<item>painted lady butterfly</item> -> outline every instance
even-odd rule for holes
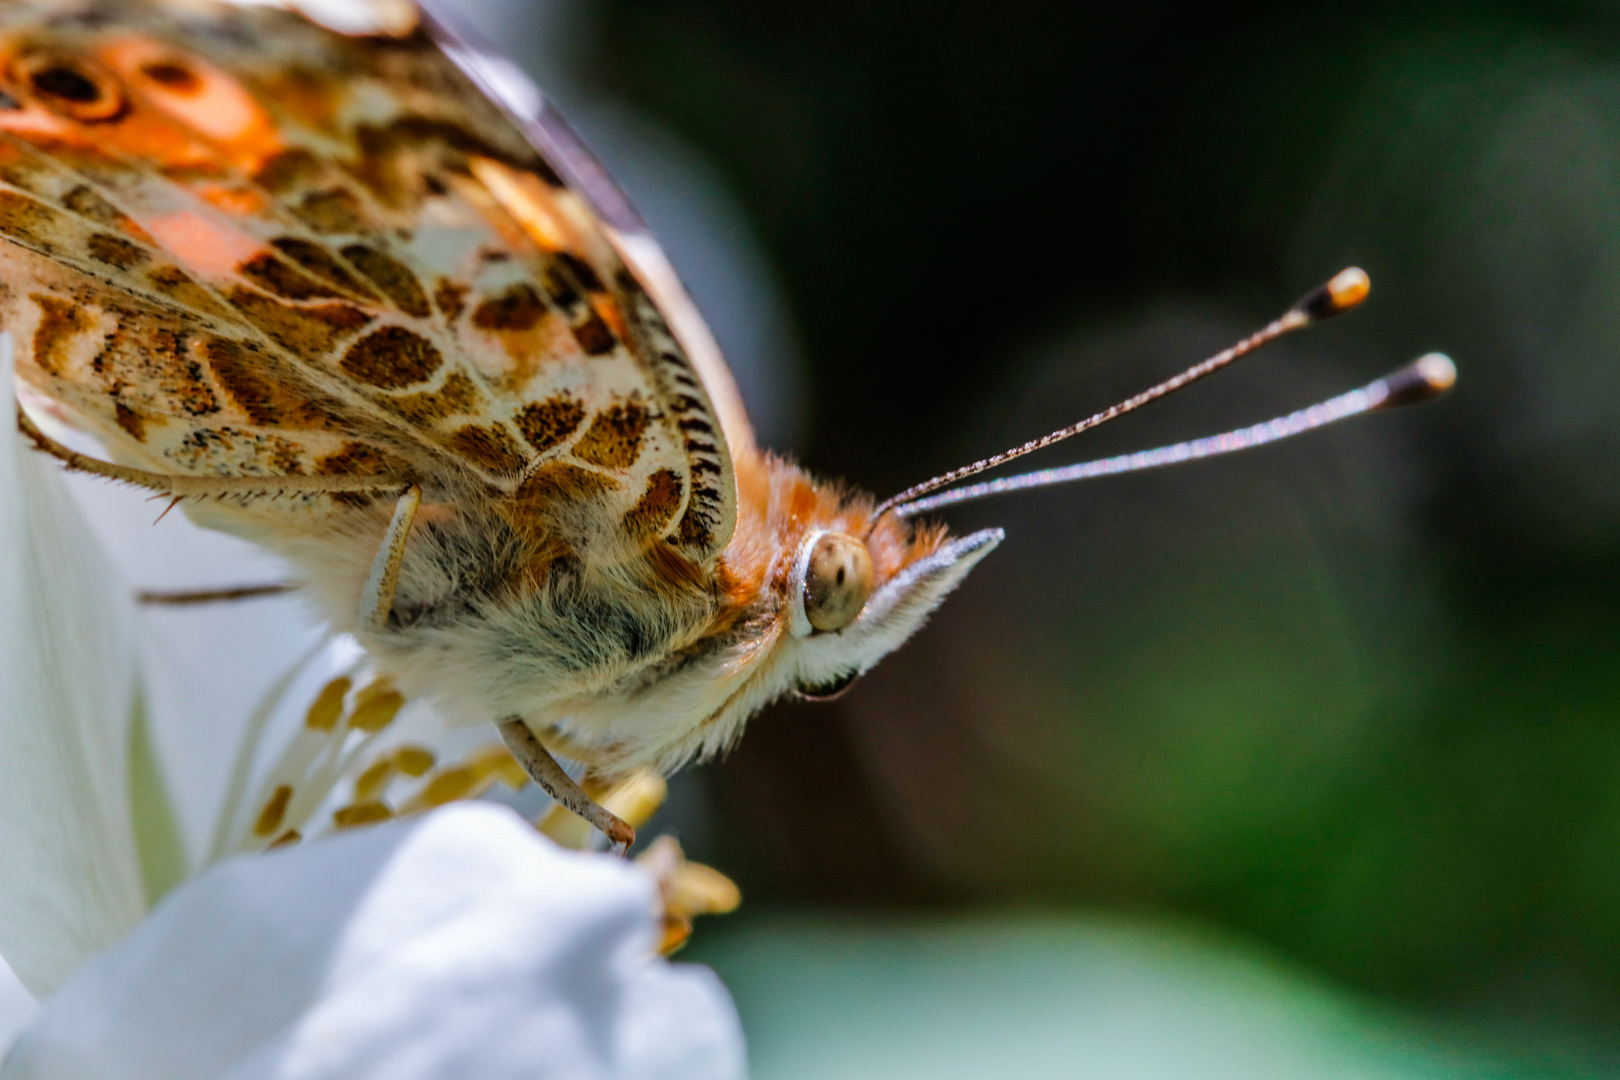
[[[751,713],[785,692],[830,696],[903,642],[1002,536],[993,529],[958,538],[909,522],[920,494],[1072,433],[1203,375],[1283,332],[1353,305],[1365,292],[1365,276],[1347,271],[1257,337],[1122,407],[879,504],[757,449],[736,388],[713,341],[641,220],[542,97],[504,63],[410,6],[375,5],[376,25],[345,34],[284,8],[195,0],[29,0],[0,8],[0,316],[18,345],[18,376],[68,421],[99,438],[112,462],[77,455],[18,417],[36,444],[71,466],[172,495],[197,522],[249,538],[285,557],[335,629],[351,632],[407,694],[432,696],[450,715],[497,722],[509,747],[540,784],[623,846],[633,831],[587,797],[550,756],[554,750],[608,777],[646,766],[667,770],[730,745]],[[1362,391],[1361,412],[1450,380],[1434,358]]]

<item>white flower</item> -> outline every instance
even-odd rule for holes
[[[360,651],[344,640],[329,642],[288,600],[258,605],[227,626],[210,613],[137,611],[132,585],[115,570],[52,464],[12,437],[0,441],[0,783],[0,954],[36,998],[52,993],[89,959],[135,932],[51,998],[5,1075],[100,1076],[268,1075],[230,1057],[245,1072],[187,1072],[170,1062],[205,1060],[215,1034],[237,1030],[260,1046],[282,1027],[288,1047],[353,1047],[348,1035],[415,1048],[393,1076],[539,1075],[563,1062],[565,1075],[612,1075],[615,1061],[647,1064],[638,1075],[738,1076],[741,1049],[729,1003],[713,982],[650,958],[657,933],[673,943],[689,915],[736,902],[721,895],[690,905],[679,885],[693,875],[666,858],[653,875],[602,857],[566,856],[511,818],[449,816],[455,826],[384,830],[393,841],[348,839],[236,861],[181,888],[155,918],[141,922],[168,890],[225,857],[471,796],[499,779],[522,783],[509,758],[468,741],[493,737],[473,729],[429,747],[412,738],[439,734],[431,709],[405,709],[386,684],[367,681]],[[442,837],[467,833],[473,820],[492,830],[454,874],[526,897],[531,924],[496,899],[462,924],[500,926],[508,942],[466,937],[464,958],[403,912],[474,912],[474,899],[450,879],[428,888],[450,863]],[[547,1038],[495,1040],[469,1021],[435,1029],[421,1018],[466,993],[519,1031],[540,1023]],[[634,1043],[662,1023],[702,1035],[704,1069],[655,1070],[695,1045],[671,1034],[663,1049]],[[185,569],[202,577],[160,584],[220,585],[242,571],[188,558]],[[432,1072],[429,1066],[501,1047],[486,1073]],[[0,335],[0,415],[14,407],[9,336]],[[419,963],[367,968],[377,954],[353,949],[375,939]],[[598,1033],[588,1059],[556,1039],[570,1026]],[[345,852],[370,851],[374,880],[343,871]],[[214,543],[176,519],[161,543]],[[525,848],[508,881],[493,851]],[[194,619],[210,627],[207,638],[163,633]],[[139,1015],[145,1040],[131,1043],[120,1023]],[[141,1054],[162,1051],[164,1064],[144,1073]],[[165,1010],[164,998],[190,1001],[186,1011]],[[263,935],[278,927],[284,935],[272,949]],[[94,1055],[129,1063],[122,1074]],[[300,1070],[328,1061],[297,1057]]]
[[[534,1078],[731,1078],[745,1074],[738,1022],[723,988],[707,969],[669,964],[654,954],[654,884],[649,876],[614,858],[569,852],[540,836],[508,810],[484,804],[457,804],[413,821],[357,831],[308,847],[228,861],[177,891],[126,942],[91,962],[47,1003],[42,1018],[20,1041],[0,1072],[2,1080],[269,1080],[530,1080]]]

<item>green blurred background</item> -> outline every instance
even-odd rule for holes
[[[684,780],[672,815],[693,853],[734,875],[753,914],[701,926],[693,956],[713,962],[737,992],[762,1075],[801,1075],[767,1057],[809,1007],[791,961],[867,935],[850,968],[886,987],[924,927],[1059,925],[1110,938],[1112,922],[1194,928],[1273,959],[1306,984],[1489,1054],[1510,1075],[1615,1075],[1620,1066],[1620,452],[1620,7],[1602,3],[1098,4],[614,0],[543,8],[508,0],[505,40],[605,137],[640,125],[723,191],[766,290],[773,341],[736,343],[761,321],[717,325],[777,446],[880,494],[1086,415],[1230,343],[1346,264],[1365,266],[1375,285],[1366,307],[1039,461],[1049,465],[1204,434],[1308,404],[1437,347],[1456,357],[1462,378],[1451,398],[1231,459],[990,501],[950,513],[955,529],[1004,525],[1009,537],[919,637],[833,706],[783,705],[756,719],[738,752]],[[1050,951],[1034,941],[959,957],[956,979]],[[1179,1075],[1227,1075],[1196,1055]]]

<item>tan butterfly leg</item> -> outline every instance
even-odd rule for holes
[[[497,727],[507,747],[528,775],[560,804],[606,834],[619,854],[625,854],[636,838],[634,828],[595,802],[571,779],[521,718],[511,717],[498,722]],[[360,622],[368,629],[379,633],[387,628],[411,526],[421,501],[421,487],[413,484],[400,499],[361,593]]]
[[[362,589],[360,600],[359,621],[365,629],[380,633],[387,629],[411,527],[421,503],[422,493],[420,485],[412,484],[397,502],[390,522]]]
[[[19,406],[17,412],[18,429],[40,450],[58,459],[70,469],[119,481],[179,499],[231,496],[263,496],[397,490],[408,482],[399,477],[381,476],[249,476],[227,477],[165,474],[106,462],[74,451],[42,432]]]
[[[290,581],[255,585],[201,590],[144,590],[137,594],[137,601],[143,604],[180,606],[251,599],[286,594],[296,590],[298,586]]]
[[[591,799],[563,769],[521,717],[512,716],[499,721],[497,727],[507,747],[533,780],[564,807],[584,819],[607,836],[615,853],[624,855],[635,841],[636,833],[633,827]]]

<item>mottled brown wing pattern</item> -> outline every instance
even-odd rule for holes
[[[164,471],[215,474],[383,471],[421,480],[442,498],[489,497],[520,533],[561,537],[587,554],[662,537],[699,563],[723,549],[735,518],[729,454],[701,379],[591,208],[562,180],[508,115],[486,98],[422,31],[400,40],[341,36],[275,9],[97,3],[23,4],[0,13],[0,236],[7,240],[0,314],[22,344],[20,370],[69,407],[125,461]]]

